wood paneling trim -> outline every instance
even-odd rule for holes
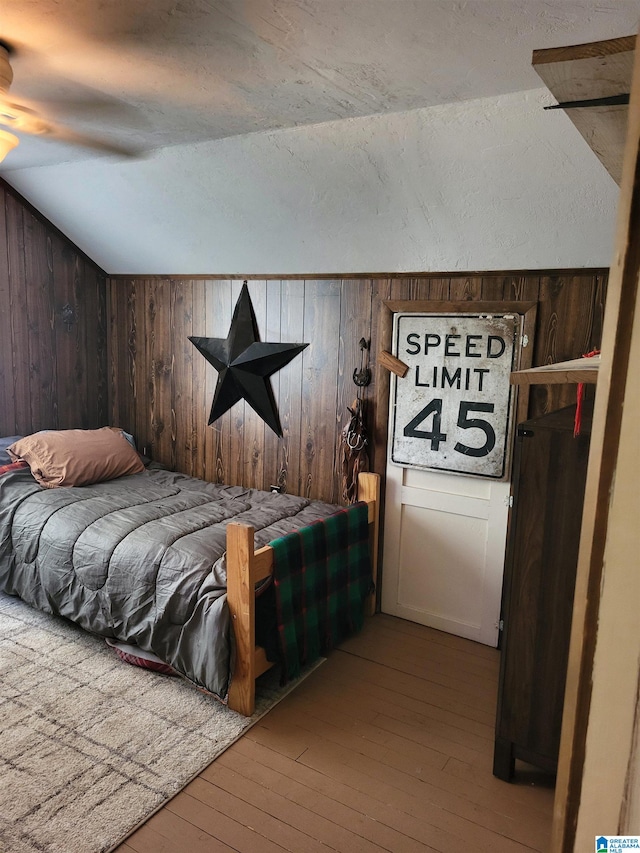
[[[442,312],[457,313],[506,313],[513,312],[524,313],[537,305],[535,301],[526,302],[514,301],[495,301],[489,302],[478,298],[470,301],[457,301],[453,299],[449,301],[423,300],[389,300],[385,302],[385,306],[392,314],[402,312],[425,313],[437,313]]]
[[[171,274],[139,274],[122,273],[109,275],[110,280],[119,281],[163,279],[196,281],[201,280],[219,281],[224,280],[288,280],[295,281],[318,280],[335,280],[386,279],[403,281],[427,279],[434,279],[442,282],[446,280],[473,277],[484,279],[490,279],[496,276],[510,278],[517,277],[530,278],[532,270],[500,270],[486,271],[418,272],[409,272],[400,274],[394,272],[322,273],[288,274],[282,273],[256,274]],[[556,268],[535,270],[537,275],[550,274],[560,275],[569,274],[583,274],[587,275],[608,274],[608,267],[585,268],[577,269],[573,268]],[[425,294],[423,298],[432,298],[431,294]],[[447,294],[443,294],[440,298],[446,298]],[[433,298],[439,298],[434,293]]]

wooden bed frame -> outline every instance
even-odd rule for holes
[[[236,641],[236,660],[228,698],[229,708],[249,717],[255,709],[255,679],[273,665],[266,657],[264,649],[255,645],[255,585],[273,573],[273,549],[268,545],[254,551],[254,527],[230,522],[227,527],[227,599]],[[367,502],[369,507],[370,544],[373,580],[376,581],[379,526],[380,478],[377,474],[365,473],[358,476],[358,499]],[[375,595],[371,595],[367,606],[368,612],[373,615],[375,608]]]

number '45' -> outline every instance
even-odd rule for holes
[[[480,418],[470,418],[469,413],[475,412],[494,413],[494,403],[485,403],[461,401],[459,405],[457,424],[461,429],[477,428],[484,432],[485,438],[484,444],[479,447],[474,447],[458,442],[454,445],[454,450],[461,454],[474,457],[482,457],[488,455],[495,446],[496,440],[495,431],[489,422]],[[403,436],[431,440],[431,450],[439,451],[441,443],[447,442],[447,434],[441,431],[442,408],[443,402],[441,398],[435,398],[420,411],[404,428]],[[422,430],[417,428],[431,415],[433,415],[432,430]]]

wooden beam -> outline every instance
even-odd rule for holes
[[[255,653],[255,585],[253,569],[254,557],[254,528],[230,522],[227,526],[227,598],[236,644],[236,661],[229,690],[228,702],[229,708],[249,717],[255,709],[255,680],[256,676]]]
[[[569,47],[534,51],[532,61],[534,68],[558,102],[566,102],[614,96],[630,93],[635,47],[635,35],[622,38]],[[623,105],[572,108],[566,111],[567,115],[616,182],[620,184],[622,172],[622,161],[626,134],[628,107]]]

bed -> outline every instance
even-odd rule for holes
[[[116,446],[131,463],[128,472],[114,477],[113,456],[108,454],[109,479],[95,482],[96,432],[111,446],[115,438],[127,444],[120,430],[62,431],[75,434],[65,464],[83,472],[79,482],[70,483],[40,455],[12,453],[13,464],[0,477],[0,588],[39,609],[68,618],[94,634],[136,646],[157,656],[200,689],[210,693],[244,715],[254,711],[255,679],[274,664],[273,656],[256,644],[256,589],[262,593],[274,572],[274,553],[293,537],[301,538],[350,517],[352,510],[288,495],[209,483],[155,466],[144,467],[130,444]],[[378,529],[379,477],[366,473],[360,477],[360,511],[370,532],[368,593],[376,562]],[[341,531],[338,553],[332,557],[335,572],[345,571],[351,546]],[[91,463],[77,461],[82,455],[79,441],[90,438]],[[56,443],[58,432],[30,438],[39,445]],[[371,596],[365,604],[372,611]]]

